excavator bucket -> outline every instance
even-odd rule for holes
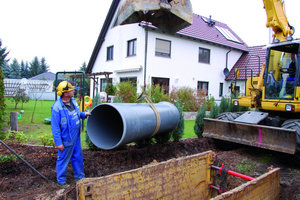
[[[203,136],[216,139],[247,145],[257,147],[290,154],[295,154],[297,141],[296,138],[296,130],[286,129],[280,128],[261,125],[257,125],[241,123],[214,119],[204,118],[204,129]]]
[[[161,30],[167,32],[176,32],[192,24],[193,18],[192,6],[189,0],[123,0],[119,8],[118,15],[118,24],[121,25],[142,22],[142,21],[149,22]]]

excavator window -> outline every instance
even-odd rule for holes
[[[294,89],[297,84],[296,83],[297,66],[298,66],[297,55],[299,44],[288,44],[290,45],[275,47],[277,48],[271,48],[269,52],[269,59],[267,65],[265,84],[265,99],[293,99],[294,95]]]

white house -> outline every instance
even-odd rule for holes
[[[93,74],[101,72],[112,72],[110,79],[114,84],[121,81],[130,80],[140,86],[144,85],[144,73],[146,69],[145,80],[147,84],[160,84],[169,92],[174,88],[189,87],[195,89],[207,89],[207,95],[211,95],[218,101],[222,96],[226,96],[230,94],[230,85],[232,78],[232,70],[241,57],[249,53],[249,46],[225,24],[196,14],[193,15],[193,24],[187,27],[174,34],[164,33],[152,25],[148,26],[146,23],[139,23],[124,25],[117,25],[117,15],[120,4],[120,0],[113,0],[111,7],[107,16],[88,64],[87,70],[87,74]],[[104,76],[99,76],[100,80],[98,89],[103,92],[107,81]],[[223,72],[226,67],[231,75],[226,77]],[[240,81],[241,88],[243,88],[244,81]],[[91,92],[95,84],[91,83]],[[141,92],[141,87],[137,89]]]

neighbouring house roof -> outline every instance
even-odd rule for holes
[[[36,75],[36,76],[29,78],[29,80],[52,80],[54,81],[56,77],[56,74],[55,74],[51,72],[44,72],[44,73]],[[57,78],[62,79],[64,78],[60,76]]]
[[[248,47],[249,52],[247,54],[246,52],[242,54],[242,55],[233,67],[230,72],[226,80],[232,80],[236,79],[234,73],[236,68],[239,69],[239,76],[238,80],[245,80],[245,68],[250,69],[252,69],[247,71],[246,78],[251,77],[251,70],[252,70],[252,72],[253,76],[257,76],[260,72],[262,68],[262,66],[266,59],[266,54],[267,48],[266,50],[265,45],[261,45],[263,46],[258,46]]]

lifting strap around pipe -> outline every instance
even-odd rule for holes
[[[160,116],[160,115],[156,108],[153,104],[150,98],[148,97],[150,96],[146,96],[145,99],[146,101],[150,106],[154,112],[156,116],[156,127],[152,135],[150,136],[153,137],[158,131],[161,123]]]

